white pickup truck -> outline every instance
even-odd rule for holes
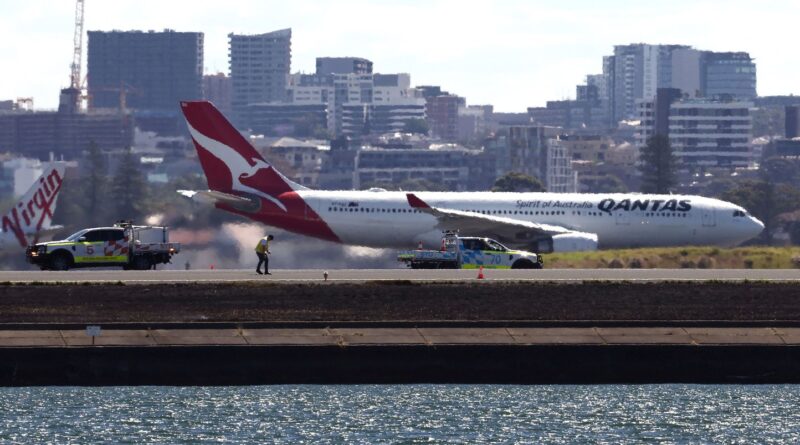
[[[415,269],[476,269],[482,267],[490,269],[540,269],[544,266],[541,255],[529,252],[509,249],[500,243],[490,238],[470,237],[461,237],[451,233],[445,233],[442,242],[442,250],[426,250],[422,249],[402,251],[398,252],[398,261],[404,262],[409,267]]]
[[[167,227],[151,226],[138,226],[128,222],[119,222],[110,227],[89,228],[81,230],[63,240],[38,243],[27,248],[26,255],[28,262],[37,265],[43,270],[64,270],[81,267],[120,267],[124,269],[145,270],[152,268],[157,264],[170,262],[172,256],[180,251],[180,243],[170,243]]]

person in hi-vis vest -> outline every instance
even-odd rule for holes
[[[268,255],[271,254],[269,247],[270,242],[274,239],[273,235],[268,235],[259,241],[255,249],[257,255],[259,260],[256,270],[257,274],[262,274],[261,269],[261,265],[264,264],[264,274],[271,275],[268,267],[269,259]]]

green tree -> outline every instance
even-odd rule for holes
[[[800,209],[800,191],[789,185],[785,184],[776,185],[770,182],[762,180],[747,180],[739,183],[733,188],[722,194],[721,198],[740,205],[764,223],[765,229],[758,239],[766,244],[771,244],[775,230],[779,227],[778,215]]]
[[[602,178],[597,180],[595,184],[595,189],[590,192],[597,193],[628,193],[628,188],[624,182],[617,176],[612,174],[608,174]]]
[[[765,181],[776,183],[793,183],[798,179],[797,166],[796,162],[780,157],[771,157],[765,160],[764,160],[760,167],[760,172]]]
[[[417,118],[413,118],[405,121],[403,132],[407,133],[420,134],[428,134],[430,129],[428,124],[426,120]]]
[[[89,225],[96,226],[108,224],[106,220],[109,199],[108,192],[108,184],[107,167],[104,156],[94,141],[91,141],[85,158],[88,163],[88,173],[84,180],[85,200],[85,210],[87,214]]]
[[[139,162],[129,147],[122,156],[111,185],[113,195],[111,201],[114,205],[115,212],[114,219],[131,219],[135,221],[140,219],[144,214],[147,208],[146,200],[148,196],[147,189],[147,183],[139,167]]]
[[[491,191],[496,192],[543,192],[545,189],[541,181],[534,177],[517,172],[510,172],[496,179]]]
[[[676,183],[676,177],[675,179],[677,161],[674,155],[668,137],[661,135],[653,135],[648,140],[646,146],[642,148],[640,155],[640,164],[639,168],[642,176],[641,192],[646,193],[655,193],[664,194],[669,193]]]

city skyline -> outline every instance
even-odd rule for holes
[[[205,73],[228,72],[228,33],[257,34],[292,27],[292,72],[313,72],[316,56],[356,56],[372,60],[378,73],[409,72],[413,85],[441,85],[444,89],[467,98],[469,104],[493,104],[498,111],[524,112],[528,106],[542,106],[546,101],[575,97],[575,85],[583,82],[585,75],[602,72],[602,56],[612,54],[614,45],[640,42],[690,45],[701,50],[749,52],[758,64],[758,95],[795,94],[793,79],[800,63],[785,56],[792,18],[800,11],[800,5],[786,1],[770,2],[771,8],[740,2],[673,2],[668,5],[640,5],[622,1],[595,4],[580,0],[564,5],[553,2],[503,2],[486,8],[449,1],[430,2],[406,1],[399,5],[380,2],[348,1],[332,4],[310,1],[295,2],[290,9],[276,2],[238,1],[233,7],[221,8],[211,2],[157,2],[150,0],[95,3],[87,0],[85,30],[161,30],[165,28],[205,33]],[[0,53],[13,68],[0,73],[0,100],[32,96],[38,109],[54,109],[58,103],[58,89],[67,85],[71,59],[74,1],[51,3],[36,1],[24,5],[2,1],[4,14],[0,19]],[[86,72],[86,39],[84,35],[84,76]]]

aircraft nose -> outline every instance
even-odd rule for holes
[[[753,237],[758,236],[763,231],[765,226],[764,225],[759,219],[752,216],[749,217],[750,224],[752,231]]]

